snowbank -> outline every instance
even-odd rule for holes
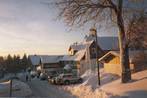
[[[32,94],[32,92],[29,86],[23,82],[17,80],[13,80],[12,83],[12,96],[19,97],[23,97],[28,96]],[[9,96],[10,85],[10,81],[6,81],[8,82],[4,82],[0,83],[0,97],[5,97]]]
[[[68,86],[62,86],[63,89],[68,91],[79,98],[108,98],[112,95],[107,93],[106,93],[99,89],[97,78],[97,72],[94,72],[90,70],[87,70],[81,77],[83,78],[84,82],[81,84],[72,85]],[[103,85],[112,81],[118,79],[118,77],[111,74],[104,73],[104,70],[102,69],[100,70],[101,76],[101,85]]]
[[[25,83],[17,80],[13,80],[12,84],[14,85],[12,87],[14,91],[12,93],[13,96],[18,97],[16,96],[21,97],[19,96],[23,97],[28,96],[32,94],[32,92],[29,86]]]
[[[9,86],[10,87],[9,83],[10,85],[10,81],[6,81],[1,83],[0,84],[0,95],[4,93],[7,93],[8,91]]]

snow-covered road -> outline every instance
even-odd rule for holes
[[[55,98],[76,98],[76,97],[67,92],[63,90],[59,89],[60,88],[55,85],[52,85],[50,84],[46,81],[41,81],[38,79],[34,79],[30,82],[28,82],[29,85],[32,90],[33,94],[32,97],[40,97]]]

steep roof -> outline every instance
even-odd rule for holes
[[[86,52],[86,50],[85,49],[78,51],[74,56],[74,60],[76,61],[80,61],[84,56]]]
[[[32,65],[35,65],[33,66],[38,65],[40,64],[40,57],[37,55],[29,55],[29,59],[31,60]]]
[[[98,37],[97,40],[98,40],[98,44],[102,50],[118,50],[119,49],[118,44],[119,46],[118,42],[118,38],[116,37]],[[91,35],[90,35],[84,38],[86,39],[83,40],[87,41],[90,41],[95,40],[95,37]]]
[[[130,49],[129,54],[129,58],[130,62],[133,62],[136,56],[142,53],[143,51],[141,50],[137,50],[131,51]],[[111,55],[118,56],[119,57],[120,56],[120,52],[118,51],[111,51],[107,53],[98,60],[101,61],[105,61],[105,59]],[[147,51],[145,51],[143,52],[147,53]]]
[[[67,55],[63,56],[64,57],[60,60],[62,61],[80,61],[84,56],[86,52],[86,50],[84,49],[80,50],[74,55],[72,57],[71,55]]]
[[[63,56],[49,55],[30,55],[29,57],[31,61],[32,65],[39,65],[40,64],[40,60],[43,64],[48,63],[58,63]]]
[[[79,51],[77,50],[80,50],[86,48],[86,46],[82,43],[78,43],[70,45],[69,50],[71,49]]]
[[[73,49],[78,51],[81,50],[86,49],[86,47],[88,47],[92,44],[94,40],[89,40],[91,41],[85,41],[83,42],[70,45],[69,50],[72,48]]]
[[[41,61],[43,64],[48,63],[58,63],[60,61],[61,57],[62,56],[49,55],[41,55],[40,57]]]

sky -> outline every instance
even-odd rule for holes
[[[51,0],[0,0],[0,54],[1,56],[5,56],[9,54],[13,55],[16,54],[22,55],[25,53],[29,55],[30,54],[54,55],[60,55],[67,54],[67,52],[69,45],[75,42],[79,42],[83,40],[84,36],[89,32],[90,26],[89,27],[81,28],[74,29],[73,31],[69,31],[69,29],[64,22],[65,21],[59,20],[55,20],[55,19],[57,15],[57,11],[53,8],[45,3],[45,2],[49,2]],[[108,30],[102,29],[97,31],[100,33],[97,35],[101,36],[112,35],[116,35],[116,30]]]

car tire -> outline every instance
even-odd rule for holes
[[[67,80],[65,81],[64,82],[65,85],[69,85],[70,83],[71,82]]]

